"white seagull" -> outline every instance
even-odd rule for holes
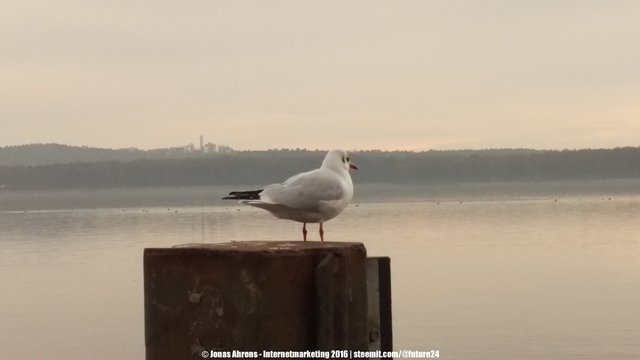
[[[292,176],[283,183],[270,185],[261,190],[241,191],[234,191],[222,199],[240,199],[240,203],[264,209],[279,218],[303,222],[303,240],[307,241],[306,223],[320,223],[319,232],[321,241],[324,241],[323,223],[335,217],[344,210],[353,197],[353,185],[348,169],[359,169],[351,163],[346,151],[340,150],[331,150],[326,155],[320,168]]]

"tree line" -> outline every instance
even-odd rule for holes
[[[626,148],[549,151],[519,149],[511,150],[468,150],[412,152],[361,151],[353,154],[352,159],[361,169],[352,175],[355,183],[418,184],[422,183],[481,182],[497,182],[622,179],[640,178],[640,147],[624,147]],[[207,156],[160,159],[114,160],[52,164],[32,166],[0,166],[0,189],[9,190],[91,188],[230,185],[241,186],[263,185],[279,182],[296,173],[317,168],[324,158],[325,151],[291,150],[274,150],[270,151],[236,151]]]
[[[0,166],[25,165],[33,165],[31,166],[81,162],[120,161],[128,161],[144,159],[155,160],[185,158],[198,158],[211,157],[221,154],[234,152],[230,146],[208,143],[200,149],[193,144],[183,146],[145,150],[134,148],[111,149],[82,146],[73,146],[58,144],[32,144],[0,147]]]

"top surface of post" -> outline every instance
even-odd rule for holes
[[[289,253],[293,254],[298,253],[312,253],[326,251],[354,251],[352,250],[366,251],[363,243],[351,242],[336,242],[272,241],[234,241],[223,243],[196,243],[177,245],[167,248],[146,248],[144,253],[165,252],[169,251],[174,253],[178,252],[185,253],[199,252],[242,253]]]

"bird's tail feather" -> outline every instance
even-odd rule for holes
[[[260,195],[259,194],[264,190],[262,189],[258,190],[244,191],[234,191],[229,193],[229,196],[224,197],[221,199],[234,200],[256,200],[260,199]]]

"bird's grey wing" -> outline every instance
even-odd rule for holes
[[[283,205],[289,208],[313,211],[317,211],[322,201],[338,200],[344,196],[344,189],[342,183],[339,178],[332,173],[319,169],[312,171],[296,175],[288,179],[282,184],[273,185],[266,187],[260,195],[261,200],[264,202]]]

